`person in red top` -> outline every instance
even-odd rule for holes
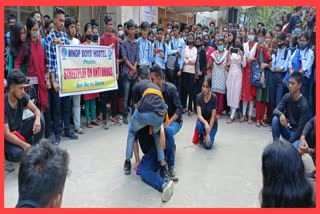
[[[35,18],[29,17],[26,23],[27,29],[27,38],[25,43],[21,46],[19,54],[15,60],[14,65],[14,69],[19,69],[22,64],[26,62],[27,64],[27,70],[26,74],[27,80],[30,84],[32,84],[35,89],[36,93],[35,95],[37,100],[37,104],[41,111],[43,112],[47,109],[48,105],[48,93],[47,88],[51,85],[48,77],[48,73],[46,67],[46,62],[45,51],[42,46],[40,40],[41,39],[40,34],[39,26],[37,21]],[[25,49],[27,49],[29,53],[27,59],[25,59]]]
[[[119,57],[118,40],[114,33],[113,32],[113,21],[111,16],[107,14],[104,18],[104,20],[106,28],[106,32],[101,36],[100,41],[100,45],[105,46],[109,46],[114,47],[115,51],[116,61],[116,78],[118,81],[119,77]],[[106,123],[107,125],[106,118],[107,120],[107,116],[106,105],[107,99],[109,96],[111,108],[111,123],[115,125],[121,125],[121,124],[116,117],[117,109],[117,105],[118,91],[117,89],[115,90],[101,93],[101,107],[102,119],[105,125]]]

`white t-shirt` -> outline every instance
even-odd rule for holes
[[[70,43],[70,45],[80,45],[80,42],[77,38],[73,37],[72,40],[68,39]]]

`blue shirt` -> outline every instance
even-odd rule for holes
[[[137,41],[138,45],[139,55],[139,60],[138,65],[147,65],[151,68],[152,66],[153,50],[151,42],[148,39],[144,40],[143,39],[141,36]]]
[[[279,68],[283,71],[281,72],[286,72],[288,68],[289,61],[291,56],[291,52],[288,48],[287,51],[287,56],[285,56],[286,48],[279,49],[278,47],[277,54],[272,54],[272,71],[278,68]]]
[[[164,41],[158,42],[160,41],[156,41],[154,44],[153,50],[154,49],[159,49],[164,56],[164,58],[162,58],[161,59],[160,54],[155,54],[155,56],[153,58],[154,63],[160,66],[160,68],[165,70],[166,69],[166,65],[165,65],[167,61],[168,48],[166,43]]]
[[[58,74],[58,70],[56,54],[56,45],[54,41],[55,38],[57,38],[61,39],[64,43],[65,45],[69,45],[69,41],[66,33],[62,31],[59,33],[54,30],[54,31],[49,34],[46,38],[46,45],[45,45],[47,61],[48,65],[47,66],[49,70],[49,72],[55,73],[55,77],[57,82],[59,83]]]
[[[314,53],[310,48],[306,48],[303,50],[298,50],[300,51],[301,59],[302,69],[304,72],[304,77],[305,75],[309,79],[312,72],[312,68],[314,61]],[[289,61],[289,68],[293,67],[292,66],[292,62],[293,58],[295,55],[298,49],[296,49],[294,53],[292,55]]]
[[[138,45],[136,40],[135,39],[132,43],[128,37],[127,37],[123,40],[122,45],[122,51],[121,49],[122,57],[124,62],[123,65],[122,76],[126,77],[129,79],[136,79],[137,77],[137,73],[136,71],[132,78],[128,74],[130,70],[130,68],[126,65],[125,61],[128,59],[132,66],[137,60],[139,63]]]
[[[183,39],[179,38],[174,38],[169,42],[168,49],[168,55],[176,54],[178,50],[179,52],[180,50],[180,56],[178,60],[178,63],[180,71],[182,71],[184,61],[185,47],[185,43]]]

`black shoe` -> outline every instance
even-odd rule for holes
[[[165,166],[161,166],[160,171],[160,176],[166,180],[166,181],[170,181],[170,177],[168,167],[167,165],[163,165]]]
[[[126,124],[128,124],[128,120],[125,116],[123,119],[123,123]]]
[[[178,177],[176,174],[176,171],[174,166],[170,166],[169,169],[168,169],[171,180],[176,181],[178,181],[179,178]]]
[[[125,160],[124,165],[124,174],[126,175],[130,175],[131,171],[131,161],[129,160]]]

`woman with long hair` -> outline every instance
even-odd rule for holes
[[[263,186],[260,193],[261,207],[264,208],[292,208],[315,207],[313,196],[313,190],[311,185],[305,176],[305,170],[303,162],[299,153],[290,143],[286,142],[277,141],[265,147],[262,156],[262,166]]]
[[[30,84],[32,84],[35,89],[36,94],[37,98],[37,104],[42,112],[46,110],[48,106],[48,93],[47,86],[50,86],[49,75],[46,68],[46,58],[45,51],[41,45],[41,41],[40,30],[38,22],[35,18],[29,17],[26,22],[27,31],[27,35],[26,40],[24,44],[20,49],[19,55],[17,57],[15,61],[14,66],[16,69],[20,69],[21,65],[25,62],[27,63],[27,70],[26,74],[27,80]]]
[[[215,50],[214,48],[210,46],[210,36],[207,34],[203,36],[203,44],[206,55],[206,63],[207,61],[206,69],[206,75],[207,75],[211,76],[212,62],[211,55]]]
[[[218,121],[216,120],[217,98],[215,94],[211,92],[211,79],[208,77],[206,77],[203,82],[202,87],[202,92],[197,95],[197,113],[198,117],[197,119],[193,137],[192,142],[195,144],[203,145],[207,149],[211,149],[214,143],[215,138],[218,128]]]
[[[27,33],[26,28],[22,23],[18,22],[13,26],[11,27],[10,32],[10,44],[8,58],[8,64],[7,69],[9,73],[14,67],[14,61],[19,54],[20,52],[20,50],[26,40],[26,35]],[[22,66],[21,64],[20,70],[23,74],[27,74],[26,73],[27,68],[26,59],[23,64]],[[25,50],[24,55],[25,59],[27,58],[28,54]]]

